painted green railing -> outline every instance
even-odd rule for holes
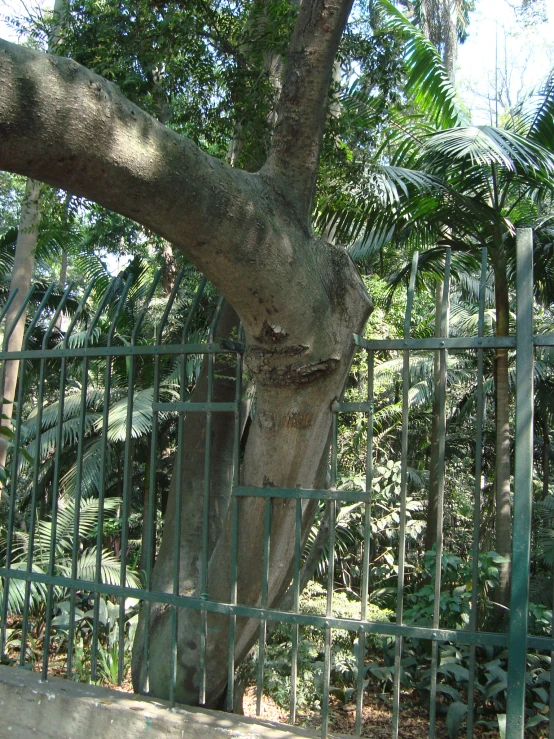
[[[170,325],[178,302],[182,309],[184,272],[180,274],[164,307],[158,309],[155,332],[140,333],[151,317],[158,275],[125,333],[121,329],[131,282],[116,279],[90,313],[91,284],[65,319],[72,289],[70,285],[52,308],[53,285],[37,300],[38,288],[32,288],[19,314],[29,313],[21,352],[0,352],[4,369],[9,361],[20,360],[18,388],[9,457],[9,486],[4,489],[5,537],[0,570],[2,581],[0,656],[7,660],[13,615],[10,609],[10,588],[20,595],[19,667],[35,665],[38,657],[31,650],[30,630],[36,598],[41,594],[45,622],[41,662],[42,678],[47,679],[53,664],[52,640],[60,623],[56,608],[62,591],[67,593],[67,656],[64,673],[72,678],[82,657],[76,626],[83,613],[84,594],[91,594],[90,680],[99,679],[99,624],[103,619],[101,595],[116,599],[123,615],[128,598],[140,600],[148,610],[153,602],[168,604],[172,614],[172,675],[170,699],[174,701],[177,670],[177,629],[179,608],[201,611],[201,673],[199,703],[205,702],[204,656],[209,635],[207,614],[216,612],[230,618],[227,705],[232,709],[234,696],[236,617],[259,620],[257,684],[257,713],[261,711],[268,623],[279,622],[291,625],[290,721],[297,719],[299,627],[316,627],[325,635],[321,718],[323,738],[328,734],[333,631],[339,629],[356,634],[356,672],[353,682],[356,704],[355,733],[361,735],[364,703],[366,643],[369,634],[394,640],[391,735],[398,738],[402,725],[402,668],[406,641],[421,640],[430,643],[429,737],[435,736],[437,696],[441,689],[441,644],[469,645],[466,688],[467,713],[465,734],[472,738],[475,725],[477,652],[484,647],[508,648],[507,712],[506,737],[513,739],[524,737],[526,674],[526,656],[530,651],[554,653],[554,639],[528,635],[528,619],[533,462],[533,389],[534,347],[554,345],[554,334],[533,336],[532,233],[526,229],[517,235],[517,335],[503,338],[484,335],[487,255],[483,249],[477,336],[448,337],[451,254],[446,254],[440,338],[410,338],[418,259],[413,260],[402,340],[368,340],[355,335],[354,341],[366,358],[368,381],[365,402],[335,402],[329,490],[254,488],[239,485],[241,418],[243,387],[243,340],[215,341],[221,301],[202,341],[195,331],[205,298],[205,282],[188,299],[186,318],[178,340]],[[439,479],[444,481],[446,424],[446,364],[448,351],[467,351],[476,354],[476,410],[471,605],[467,629],[449,629],[441,625],[440,601],[443,542],[441,525],[437,534],[432,623],[426,627],[405,623],[406,541],[410,415],[410,358],[414,351],[438,351],[441,365]],[[517,352],[512,588],[509,627],[504,633],[481,631],[478,620],[478,591],[483,459],[484,354],[502,346]],[[402,352],[402,416],[396,614],[394,623],[368,621],[369,606],[373,468],[374,373],[376,356],[383,352]],[[299,611],[303,503],[313,499],[326,502],[329,525],[328,550],[334,551],[338,503],[362,503],[364,512],[363,537],[360,549],[360,619],[334,616],[334,556],[328,559],[325,615]],[[228,603],[210,601],[207,577],[209,494],[213,413],[233,413],[235,430],[232,511],[231,583]],[[206,432],[200,598],[179,594],[180,500],[184,418],[192,411],[206,415]],[[134,459],[133,430],[138,372],[147,361],[151,375],[151,410],[149,487],[144,512],[143,588],[128,575],[138,565],[129,562],[129,535]],[[161,420],[176,416],[176,508],[173,592],[156,592],[151,585],[160,502],[155,471],[159,461]],[[239,499],[256,497],[265,498],[265,538],[260,605],[242,605],[237,599],[237,548]],[[107,522],[105,513],[109,490],[110,420],[114,372],[124,371],[127,378],[127,396],[118,388],[120,405],[126,402],[119,519],[118,583],[102,574]],[[281,497],[297,501],[291,609],[268,608],[268,594],[272,501]],[[362,414],[367,420],[365,436],[365,490],[337,490],[337,437],[340,414]],[[80,576],[80,513],[90,474],[88,441],[94,429],[100,430],[94,452],[99,472],[94,494],[98,501],[92,577]],[[73,542],[62,571],[56,564],[61,493],[66,481],[67,406],[78,398],[79,411],[73,415],[74,476],[71,484],[75,514],[65,541]],[[234,402],[213,402],[214,361],[222,353],[234,358],[236,392]],[[207,399],[201,403],[190,403],[188,391],[195,379],[190,377],[191,360],[207,356]],[[45,498],[50,506],[48,551],[37,564],[38,515]],[[44,415],[52,403],[57,415],[53,451],[41,454]],[[129,628],[122,616],[118,621],[117,680],[125,679],[124,645]],[[35,440],[26,445],[24,409],[30,382],[34,407]],[[87,417],[87,398],[92,376],[103,399],[93,420]],[[23,488],[30,497],[23,522],[18,509]],[[163,382],[171,365],[175,382],[169,392]],[[50,493],[44,493],[44,465],[49,464]],[[439,522],[443,517],[444,486],[439,484]],[[26,556],[21,557],[21,529],[27,537]],[[143,658],[147,665],[150,646],[146,637]],[[69,401],[67,391],[69,381],[76,390]],[[9,300],[0,313],[1,324],[9,308]],[[550,736],[554,738],[554,722],[550,723]]]

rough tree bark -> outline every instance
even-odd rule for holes
[[[227,298],[243,322],[246,336],[246,364],[257,389],[256,414],[248,434],[241,479],[245,485],[313,488],[325,484],[332,402],[342,391],[352,355],[352,332],[361,332],[372,305],[360,277],[345,251],[314,236],[310,218],[334,58],[353,0],[303,0],[289,48],[275,130],[266,164],[255,174],[237,170],[208,155],[131,104],[116,87],[72,61],[46,55],[1,41],[0,47],[0,167],[42,180],[85,197],[135,220],[167,239],[193,261]],[[264,501],[246,498],[239,505],[238,588],[239,603],[258,604],[260,599]],[[150,691],[167,698],[169,682],[169,620],[164,609],[152,609],[151,623],[140,622],[133,668],[135,690],[145,689],[140,633],[150,629]],[[291,576],[295,506],[290,501],[276,500],[273,505],[269,599],[272,606],[282,598]],[[196,613],[185,609],[179,616],[177,701],[198,702],[199,666],[199,632]],[[226,684],[227,618],[209,617],[207,705],[215,705]],[[208,588],[211,599],[229,601],[230,521],[226,515],[209,563]],[[153,573],[154,588],[171,591],[171,562],[163,545]],[[240,662],[255,638],[257,623],[239,620],[235,655]],[[182,575],[181,591],[188,591],[187,572]]]

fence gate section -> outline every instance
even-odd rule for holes
[[[241,485],[242,445],[256,405],[243,364],[244,338],[236,325],[223,337],[218,333],[224,306],[204,280],[198,287],[183,269],[167,299],[159,298],[159,274],[148,289],[116,277],[101,295],[93,283],[83,290],[32,287],[19,313],[28,318],[21,351],[1,352],[3,382],[10,369],[18,371],[16,402],[4,404],[4,442],[8,445],[0,512],[0,653],[4,663],[70,678],[130,687],[129,660],[142,662],[142,688],[151,689],[158,642],[146,627],[133,651],[140,610],[144,622],[163,612],[166,625],[167,698],[173,703],[181,697],[180,632],[187,619],[198,626],[197,701],[202,706],[210,689],[210,662],[214,641],[225,636],[226,707],[232,711],[241,683],[251,683],[258,716],[269,693],[292,722],[318,726],[324,738],[332,728],[359,736],[402,736],[405,720],[425,736],[475,736],[485,724],[511,739],[546,731],[551,701],[552,603],[529,614],[533,516],[539,516],[546,538],[550,496],[533,512],[535,352],[554,346],[554,332],[533,334],[532,232],[522,229],[517,238],[516,335],[497,336],[491,331],[487,255],[484,248],[473,320],[452,328],[456,296],[451,288],[452,254],[445,252],[441,313],[433,338],[417,332],[422,315],[417,303],[418,255],[414,255],[406,298],[403,337],[392,339],[353,337],[359,349],[343,399],[334,403],[329,490],[254,488]],[[490,536],[494,406],[491,400],[495,357],[500,349],[514,355],[515,419],[510,608],[494,605],[495,578],[502,566]],[[256,602],[241,602],[237,549],[250,533],[240,529],[241,506],[259,506],[264,535],[257,570],[261,593]],[[271,596],[272,526],[277,510],[290,512],[290,588],[277,604]],[[228,598],[212,598],[209,563],[221,526],[228,526]],[[460,441],[449,431],[463,406],[467,437],[466,465],[453,466],[452,446]],[[437,526],[433,545],[425,556],[422,547],[432,477]],[[435,429],[432,470],[425,455],[418,457],[416,443],[428,430],[433,414]],[[245,623],[255,624],[255,648],[243,667]],[[161,556],[174,565],[162,585],[153,565]],[[464,489],[463,516],[453,512],[452,500]],[[183,586],[183,565],[194,563],[190,587]],[[434,414],[422,400],[425,387],[432,387]],[[227,490],[221,493],[221,454],[225,455]],[[196,542],[196,552],[186,554],[182,538]],[[193,458],[201,474],[188,478]],[[0,313],[4,323],[11,300]],[[314,581],[302,596],[306,578]],[[11,329],[4,327],[5,348]]]

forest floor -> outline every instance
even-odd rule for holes
[[[364,698],[364,704],[361,736],[373,739],[386,739],[392,736],[392,710],[378,695],[366,694]],[[429,732],[429,717],[426,709],[414,703],[414,695],[404,694],[401,702],[399,735],[400,739],[427,739]],[[343,703],[332,696],[329,711],[329,732],[350,735],[355,733],[356,709],[355,703]],[[289,712],[278,706],[270,696],[263,695],[261,719],[281,723],[289,723]],[[318,730],[321,726],[321,717],[319,711],[315,712],[298,711],[296,725]],[[245,692],[243,704],[244,715],[256,718],[256,687],[251,685]],[[477,725],[474,729],[473,736],[482,739],[498,739],[498,730],[491,730],[484,726]],[[435,732],[435,739],[448,739],[448,731],[443,717],[437,717]],[[465,733],[462,728],[460,737]]]

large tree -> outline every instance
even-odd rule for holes
[[[52,56],[0,41],[0,167],[62,188],[131,218],[175,245],[216,285],[242,319],[246,337],[246,363],[256,390],[256,413],[248,435],[241,472],[244,485],[314,488],[325,487],[332,401],[341,394],[352,355],[352,332],[361,332],[372,305],[357,271],[345,250],[319,239],[312,230],[311,215],[333,66],[353,0],[302,0],[288,49],[274,131],[265,163],[256,174],[233,168],[201,151],[190,139],[180,136],[131,103],[116,86],[69,59]],[[241,603],[258,604],[261,590],[261,568],[252,566],[262,560],[264,501],[248,498],[239,505],[240,536],[238,554],[238,598]],[[133,671],[136,690],[146,688],[141,643],[147,628],[150,632],[150,692],[166,697],[169,689],[171,620],[166,609],[153,606],[149,623],[143,618],[138,632]],[[295,502],[283,500],[273,506],[271,541],[270,605],[277,605],[290,581]],[[197,612],[184,610],[179,617],[177,701],[198,702],[200,632]],[[211,630],[207,648],[206,703],[214,705],[225,688],[228,622],[224,617],[210,616]],[[230,597],[231,516],[227,512],[210,558],[208,576],[210,598],[227,602]],[[153,588],[171,592],[173,516],[166,523],[163,542],[153,575]],[[242,621],[237,637],[236,658],[240,660],[253,643],[258,624]],[[200,594],[191,573],[181,570],[180,592]],[[190,559],[187,519],[183,516],[181,561]],[[223,490],[211,492],[228,500],[231,474],[216,475]],[[309,524],[311,506],[305,506],[305,524]],[[202,475],[202,468],[188,473]]]

